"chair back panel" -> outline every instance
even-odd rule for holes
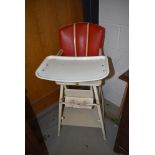
[[[98,56],[99,54],[99,49],[102,48],[105,34],[105,29],[102,27],[98,25],[90,23],[77,23],[75,24],[68,25],[64,27],[63,27],[59,30],[59,34],[60,44],[61,50],[62,48],[64,52],[63,53],[64,56]]]

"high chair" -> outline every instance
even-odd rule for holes
[[[60,86],[59,108],[58,125],[58,136],[60,135],[60,131],[63,119],[65,119],[63,116],[63,111],[67,107],[85,109],[92,109],[96,107],[98,112],[99,122],[100,122],[103,135],[103,138],[106,139],[104,124],[104,102],[102,86],[102,80],[108,76],[109,72],[108,58],[106,56],[102,56],[102,48],[104,40],[105,29],[98,25],[90,23],[74,23],[60,28],[59,32],[60,46],[61,48],[57,55],[58,56],[48,56],[42,63],[39,67],[36,72],[36,76],[43,79],[54,81]]]

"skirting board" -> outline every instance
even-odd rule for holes
[[[113,120],[114,121],[116,122],[114,123],[119,123],[120,119],[120,107],[117,106],[111,102],[105,99],[104,102],[105,100],[105,116]]]
[[[41,112],[42,111],[46,111],[46,109],[47,109],[52,105],[58,102],[59,98],[59,89],[55,89],[57,90],[50,92],[52,93],[47,93],[49,94],[45,96],[40,99],[36,102],[32,102],[32,107],[35,113],[37,114]]]

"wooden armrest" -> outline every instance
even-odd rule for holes
[[[99,56],[102,56],[103,54],[103,52],[101,48],[99,50]]]
[[[56,55],[59,56],[61,56],[63,54],[63,50],[61,48]]]

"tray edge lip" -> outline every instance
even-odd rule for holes
[[[71,58],[76,58],[81,59],[81,58],[85,60],[86,57],[87,60],[91,60],[88,58],[94,58],[94,57],[99,59],[100,58],[104,58],[107,63],[106,62],[107,67],[107,71],[104,77],[102,78],[93,79],[90,81],[102,80],[106,78],[109,74],[109,64],[108,57],[106,56],[95,56],[81,57],[73,57],[63,56],[63,59],[62,56],[58,56],[50,55],[46,57],[44,59],[36,70],[35,73],[36,77],[39,77],[37,78],[50,81],[61,82],[86,82],[89,80],[83,80],[73,81],[69,80],[71,81],[65,81],[67,80],[63,81],[58,79],[59,80],[55,80],[51,78],[46,78],[42,76],[39,75],[39,68],[43,65],[45,61],[47,61],[48,58],[52,58],[52,57],[56,58],[60,58],[60,59],[62,58],[63,60],[64,57],[68,59],[68,58],[72,60],[75,60]]]

